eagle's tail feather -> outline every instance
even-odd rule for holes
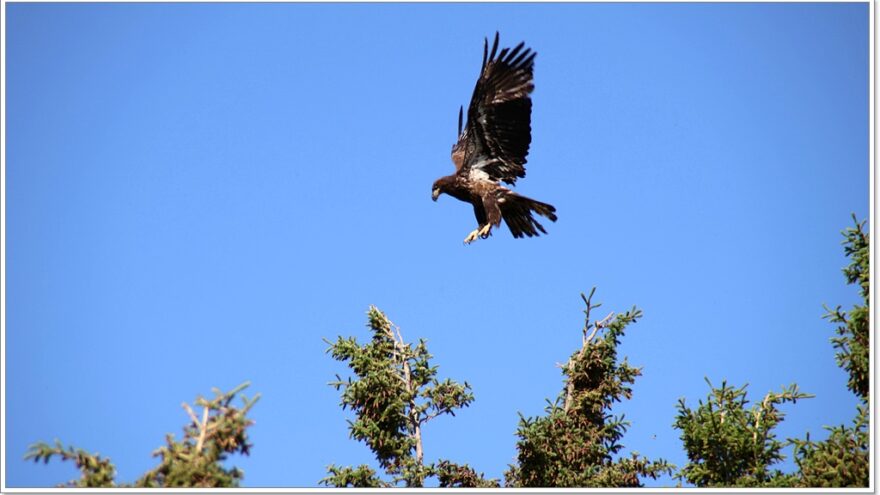
[[[539,236],[539,232],[546,234],[544,227],[532,216],[532,211],[555,222],[557,219],[555,207],[551,205],[511,192],[504,199],[501,208],[503,218],[514,238]]]

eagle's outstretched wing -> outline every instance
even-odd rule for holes
[[[525,176],[525,164],[531,140],[530,116],[531,112],[531,101],[529,95],[534,90],[533,73],[535,53],[521,43],[512,49],[505,48],[498,52],[499,35],[497,31],[490,54],[487,39],[484,44],[484,52],[481,73],[474,90],[467,114],[467,125],[453,149],[453,160],[459,173],[491,180],[514,184],[517,179]],[[459,115],[459,127],[462,121]]]

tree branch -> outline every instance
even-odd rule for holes
[[[409,362],[409,357],[406,352],[405,343],[399,327],[385,317],[388,322],[387,331],[394,343],[396,349],[395,356],[400,360],[400,364],[403,374],[403,381],[407,391],[409,398],[411,437],[415,442],[417,464],[422,465],[423,461],[423,448],[420,425],[423,422],[419,416],[418,405],[415,401],[416,397],[412,380],[411,368]]]
[[[198,427],[199,425],[199,421],[193,410],[191,408],[185,401],[182,405],[182,406],[190,417],[194,424]]]
[[[589,345],[601,329],[607,327],[609,322],[614,315],[613,311],[600,321],[590,324],[590,316],[592,309],[599,307],[601,303],[593,305],[591,299],[595,292],[595,286],[587,297],[581,292],[581,298],[586,304],[584,325],[582,331],[582,346],[576,357],[572,356],[564,367],[568,372],[568,382],[566,386],[566,395],[564,405],[564,411],[568,412],[573,401],[574,389],[574,383],[573,378],[575,361],[583,358]],[[592,325],[592,331],[589,330]]]
[[[202,418],[202,421],[199,425],[200,430],[200,434],[196,446],[196,452],[197,454],[201,452],[204,444],[208,428],[207,424],[208,420],[209,408],[204,406]]]

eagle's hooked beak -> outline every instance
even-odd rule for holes
[[[440,189],[438,188],[434,188],[432,191],[432,200],[436,202],[440,194]]]

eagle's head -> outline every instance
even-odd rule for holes
[[[439,195],[446,192],[445,188],[448,177],[442,177],[434,182],[432,189],[432,197],[433,201],[437,201]]]

